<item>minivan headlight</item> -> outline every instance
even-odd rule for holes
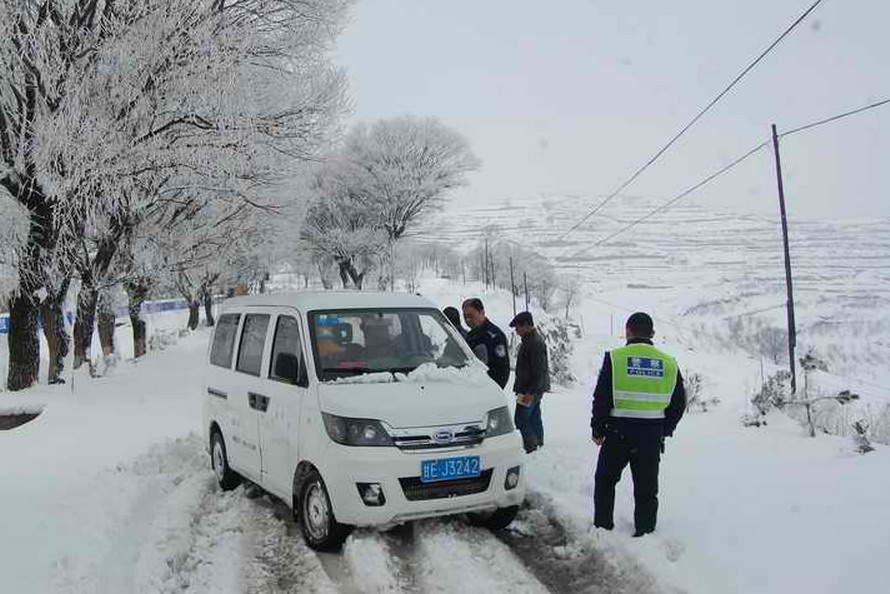
[[[392,440],[380,421],[371,419],[359,419],[343,417],[322,412],[325,427],[330,439],[339,444],[349,446],[393,446]]]
[[[491,437],[508,434],[514,431],[514,427],[508,406],[504,406],[492,410],[487,413],[486,420],[486,426],[485,437]]]

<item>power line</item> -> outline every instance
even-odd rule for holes
[[[699,182],[653,210],[604,238],[596,241],[571,255],[572,258],[582,255],[591,249],[603,244],[633,227],[659,213],[668,209],[676,203],[725,173],[767,146],[771,142],[767,140]],[[779,135],[780,138],[791,135],[823,125],[885,105],[890,104],[890,97],[856,109],[845,112],[792,129]]]
[[[569,257],[573,258],[578,257],[593,248],[603,244],[633,227],[661,212],[668,209],[676,203],[741,163],[767,146],[771,141],[764,141],[740,157],[734,160],[714,173],[679,194],[670,200],[652,210],[644,216],[640,217],[617,231],[599,240],[576,252]]]
[[[599,211],[609,202],[634,181],[647,169],[653,164],[681,137],[694,125],[740,81],[812,12],[823,0],[817,0],[788,27],[753,61],[743,70],[715,97],[700,111],[653,156],[643,166],[638,169],[624,182],[603,200],[593,209],[572,226],[557,239],[561,241]]]
[[[798,133],[804,131],[845,118],[849,116],[855,115],[884,105],[890,103],[890,97],[873,103],[857,109],[846,112],[821,120],[807,124],[779,134],[780,138]]]

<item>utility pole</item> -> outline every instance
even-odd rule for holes
[[[791,388],[792,394],[796,394],[796,362],[795,358],[796,336],[796,328],[794,312],[793,290],[789,243],[787,220],[781,164],[779,148],[779,138],[777,132],[776,125],[772,124],[771,128],[775,160],[780,211],[783,236],[785,269],[787,296],[787,315],[789,362],[791,374]]]

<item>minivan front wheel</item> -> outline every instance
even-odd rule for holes
[[[214,474],[221,489],[225,491],[234,490],[241,482],[241,477],[229,467],[225,445],[222,435],[219,431],[215,431],[212,435],[211,442],[211,458]]]
[[[498,508],[491,512],[468,513],[468,517],[470,522],[473,526],[486,528],[493,531],[505,529],[515,518],[519,510],[519,506],[508,506],[510,507]]]
[[[326,486],[318,471],[313,469],[304,478],[301,484],[298,500],[301,529],[304,539],[308,546],[316,550],[325,551],[336,551],[340,549],[343,543],[351,531],[351,527],[337,522],[334,516]]]

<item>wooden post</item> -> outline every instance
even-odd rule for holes
[[[527,279],[527,273],[525,270],[523,273],[523,277],[525,297],[525,311],[529,311],[529,297]]]
[[[771,128],[775,160],[780,211],[783,237],[787,300],[786,306],[787,312],[788,338],[789,361],[791,376],[791,388],[792,394],[796,394],[796,362],[795,357],[796,335],[796,328],[794,312],[793,290],[788,231],[782,173],[779,146],[779,140],[776,125],[772,124]]]
[[[510,270],[511,290],[513,310],[513,316],[515,317],[517,313],[516,308],[516,287],[514,275],[514,267],[512,254],[509,259]]]

